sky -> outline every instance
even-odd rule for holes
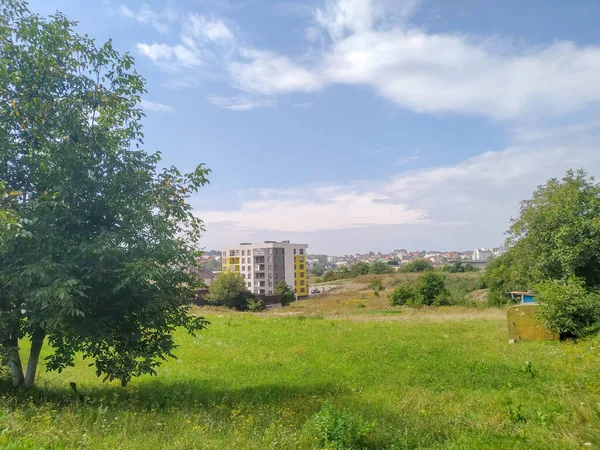
[[[148,93],[142,101],[146,151],[162,151],[164,164],[190,171],[203,162],[212,170],[209,183],[192,200],[195,212],[205,223],[204,245],[210,250],[241,242],[288,239],[309,245],[309,253],[345,254],[398,249],[463,250],[502,245],[511,218],[519,213],[519,203],[550,177],[561,177],[569,169],[583,168],[591,175],[600,176],[600,35],[597,31],[600,3],[595,0],[503,0],[196,0],[102,0],[96,3],[78,0],[32,0],[31,10],[48,15],[58,10],[79,23],[78,31],[103,42],[112,37],[115,48],[135,56],[137,70],[146,77]]]

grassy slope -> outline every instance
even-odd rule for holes
[[[372,448],[535,448],[546,449],[581,448],[586,441],[600,446],[600,339],[574,343],[542,342],[507,345],[506,325],[502,310],[458,308],[388,310],[382,305],[358,309],[350,302],[345,313],[336,308],[319,313],[327,297],[298,303],[290,311],[280,310],[258,315],[210,311],[211,329],[195,338],[180,333],[179,361],[170,361],[159,370],[159,377],[141,377],[125,389],[98,381],[89,367],[81,363],[61,375],[41,373],[39,391],[24,395],[5,395],[0,397],[0,448],[33,448],[215,448],[318,448],[314,431],[303,424],[328,401],[378,422],[367,443]],[[82,398],[69,389],[68,382],[76,381]],[[526,360],[532,363],[533,375],[526,370]]]

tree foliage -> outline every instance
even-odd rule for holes
[[[562,179],[550,179],[536,190],[531,198],[522,202],[519,216],[512,220],[507,239],[510,251],[491,261],[486,270],[483,279],[490,291],[489,300],[494,304],[500,304],[508,301],[507,293],[512,290],[522,290],[531,289],[534,285],[557,279],[563,282],[574,277],[582,279],[586,289],[597,289],[600,282],[600,186],[582,170],[577,171],[568,171]]]
[[[433,270],[433,267],[429,261],[422,259],[417,259],[401,267],[400,270],[401,272],[405,273],[422,272],[430,270]]]
[[[157,365],[174,351],[173,331],[180,326],[193,333],[207,326],[204,319],[187,315],[187,304],[197,295],[198,281],[187,268],[194,265],[203,224],[193,214],[187,199],[207,182],[208,170],[201,165],[191,174],[181,174],[175,167],[160,169],[160,155],[144,152],[139,102],[145,91],[143,78],[133,69],[133,57],[116,52],[110,41],[99,47],[92,39],[74,33],[75,24],[59,13],[46,18],[30,13],[22,0],[3,0],[0,4],[0,173],[2,205],[0,213],[0,343],[7,353],[15,386],[33,384],[41,347],[46,338],[54,349],[46,361],[46,369],[60,371],[73,364],[77,351],[92,359],[98,376],[127,383],[134,375],[155,374]],[[19,342],[26,337],[32,341],[28,367],[24,376],[19,353]]]
[[[322,276],[326,271],[326,266],[320,263],[314,263],[311,271],[312,273],[313,274],[317,276]]]
[[[354,278],[360,275],[365,275],[369,273],[370,265],[366,262],[362,262],[362,261],[354,264],[350,267],[349,272],[349,277]]]
[[[446,265],[441,268],[442,272],[455,273],[461,273],[474,272],[478,270],[469,263],[464,263],[460,261],[456,261],[451,264]]]
[[[372,274],[387,274],[392,273],[395,271],[388,264],[380,261],[376,261],[371,264],[369,268],[369,273]]]
[[[220,272],[212,282],[208,294],[204,297],[208,303],[218,306],[223,306],[240,310],[246,310],[248,306],[248,300],[254,298],[253,294],[247,290],[246,281],[241,274],[234,272]]]
[[[410,306],[433,305],[447,305],[451,303],[451,295],[445,284],[444,276],[432,271],[427,271],[422,275],[414,286],[404,285],[398,286],[389,296],[390,304],[394,306],[399,306],[406,305]]]
[[[280,281],[276,284],[274,292],[276,296],[277,295],[281,297],[282,306],[287,306],[295,300],[295,292],[292,287],[291,287],[284,281]]]
[[[586,289],[583,279],[574,277],[564,281],[554,280],[546,281],[536,285],[536,296],[540,303],[539,315],[545,320],[546,327],[559,335],[561,339],[570,338],[579,338],[597,332],[600,328],[600,294],[596,292],[590,292]]]
[[[587,287],[594,288],[600,284],[600,185],[582,170],[576,172],[568,171],[563,179],[550,179],[547,183],[536,190],[531,198],[522,202],[519,216],[512,221],[508,234],[508,242],[516,272],[526,273],[526,281],[531,284],[552,280],[566,280],[571,277],[581,278]]]

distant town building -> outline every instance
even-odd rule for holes
[[[479,261],[486,261],[492,257],[492,253],[490,250],[481,248],[482,249],[475,249],[472,254],[472,260]]]
[[[284,281],[294,289],[298,297],[308,296],[307,265],[307,244],[294,244],[289,241],[266,241],[258,244],[248,243],[222,248],[222,272],[239,272],[246,281],[248,290],[256,294],[273,295],[275,285],[280,281]]]

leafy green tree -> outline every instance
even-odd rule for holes
[[[276,296],[277,295],[281,297],[282,306],[287,306],[295,300],[295,292],[292,287],[291,287],[284,281],[280,281],[276,284],[274,292]]]
[[[156,367],[176,349],[172,332],[180,326],[193,333],[206,327],[205,319],[188,315],[188,305],[195,297],[200,284],[188,268],[196,264],[202,225],[186,200],[207,181],[208,170],[201,165],[191,174],[182,174],[175,168],[159,169],[160,155],[144,152],[139,99],[145,91],[143,78],[133,70],[133,58],[115,51],[110,41],[101,46],[73,31],[76,25],[59,13],[46,18],[30,13],[22,0],[0,1],[0,181],[2,188],[2,208],[0,214],[0,344],[7,355],[14,386],[32,387],[44,341],[51,343],[52,351],[46,360],[46,370],[60,370],[73,365],[76,352],[92,360],[98,376],[125,384],[134,376],[156,373]],[[27,367],[24,373],[18,344],[26,338],[31,342]]]
[[[455,273],[459,273],[474,272],[478,270],[469,263],[464,264],[460,261],[456,261],[450,265],[446,265],[441,268],[442,272]]]
[[[386,274],[393,273],[394,271],[389,265],[385,263],[380,261],[375,261],[377,262],[372,263],[370,267],[369,268],[369,273],[372,274]]]
[[[238,272],[221,272],[215,277],[210,286],[208,294],[205,296],[205,300],[210,304],[218,306],[223,306],[240,310],[246,310],[248,306],[248,300],[255,297],[248,291],[246,285],[246,280]]]
[[[421,259],[417,259],[401,267],[401,272],[407,273],[420,272],[428,271],[433,269],[433,267],[429,261]]]
[[[512,252],[509,251],[489,262],[482,277],[483,287],[488,289],[488,304],[491,306],[500,306],[505,304],[510,301],[508,293],[513,290],[522,290],[529,289],[527,281],[525,279],[525,274],[517,271]]]
[[[516,273],[525,273],[527,282],[531,285],[549,280],[565,280],[571,277],[582,278],[586,287],[593,288],[600,284],[600,185],[583,170],[575,172],[569,170],[561,180],[553,178],[534,192],[532,198],[522,202],[519,216],[512,221],[508,234],[508,242]]]
[[[413,304],[415,300],[417,294],[414,287],[409,286],[405,285],[400,285],[390,293],[388,297],[392,306],[402,306],[408,304]]]
[[[354,278],[360,275],[365,275],[369,273],[369,264],[361,261],[351,266],[349,272],[349,277]]]
[[[314,275],[318,276],[322,276],[325,273],[326,269],[324,265],[320,263],[315,263],[311,271]]]
[[[600,292],[590,292],[586,289],[584,279],[574,277],[564,281],[554,280],[539,283],[536,287],[536,299],[541,302],[539,311],[539,315],[543,318],[548,329],[558,334],[561,339],[572,338],[580,338],[598,332],[600,328]]]
[[[444,278],[443,276],[432,271],[428,271],[421,276],[418,281],[416,287],[416,291],[417,295],[416,300],[417,304],[430,305],[446,305],[450,303],[450,294],[445,285]]]

